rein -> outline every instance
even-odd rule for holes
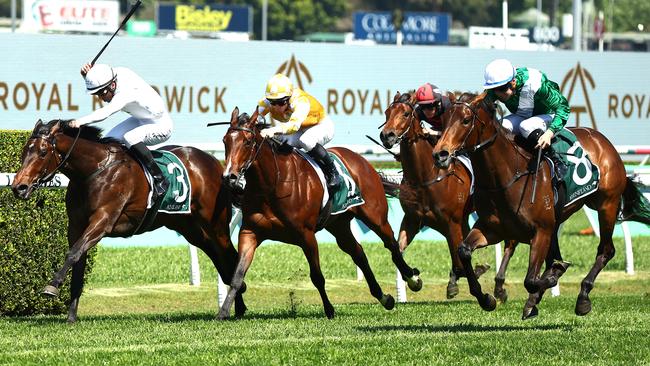
[[[467,140],[473,131],[477,120],[481,122],[483,126],[485,122],[479,118],[477,113],[474,109],[470,104],[466,102],[457,101],[452,104],[467,107],[471,111],[473,116],[471,123],[472,125],[469,133],[466,135],[461,148],[455,151],[452,155],[455,156],[474,153],[481,150],[485,149],[495,141],[498,135],[498,130],[495,130],[495,133],[486,140],[477,144],[477,145],[470,147],[465,147]]]

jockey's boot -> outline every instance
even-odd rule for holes
[[[158,165],[156,164],[150,151],[142,141],[136,144],[131,146],[130,150],[140,161],[149,172],[154,180],[153,185],[154,190],[153,197],[154,202],[159,201],[165,194],[169,186],[169,182],[164,177]]]
[[[544,155],[548,157],[553,163],[555,171],[555,175],[554,180],[557,182],[561,182],[566,174],[568,170],[568,168],[557,152],[553,149],[552,145],[543,150]],[[545,132],[540,129],[536,129],[530,133],[527,139],[527,144],[532,150],[537,143],[539,137]]]
[[[329,155],[324,147],[320,144],[316,144],[314,148],[307,152],[309,156],[313,158],[323,171],[325,175],[327,187],[329,192],[334,192],[339,185],[341,180],[339,175],[335,167],[332,159]]]

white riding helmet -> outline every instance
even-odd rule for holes
[[[484,89],[492,89],[503,85],[511,81],[515,76],[516,71],[511,62],[505,59],[496,59],[491,62],[486,66],[484,75],[485,81],[484,86],[483,84]]]
[[[112,68],[105,64],[95,64],[88,72],[85,77],[86,88],[88,94],[93,94],[101,90],[106,87],[111,83],[116,80],[116,75]]]
[[[268,82],[266,88],[265,95],[266,99],[272,100],[276,99],[280,99],[292,96],[293,85],[290,79],[286,76],[280,73],[278,73],[271,78]]]

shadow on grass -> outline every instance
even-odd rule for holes
[[[438,325],[430,325],[425,324],[421,325],[394,325],[378,326],[356,327],[357,330],[364,332],[376,332],[397,331],[420,332],[430,333],[441,332],[459,333],[476,332],[492,332],[496,331],[501,332],[524,331],[535,330],[557,330],[569,332],[575,328],[571,325],[563,324],[528,326],[519,326],[501,325],[497,326],[470,324]]]

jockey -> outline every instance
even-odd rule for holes
[[[567,99],[562,95],[557,84],[547,78],[544,73],[536,69],[522,67],[515,69],[507,59],[497,59],[487,64],[484,75],[485,80],[484,87],[487,91],[488,97],[502,102],[512,114],[503,117],[502,122],[503,127],[516,134],[525,138],[530,147],[542,148],[547,156],[553,161],[559,181],[566,173],[568,169],[551,146],[551,140],[554,135],[565,127],[569,116],[570,109]]]
[[[270,114],[272,127],[261,130],[261,135],[265,138],[279,135],[280,140],[291,146],[303,149],[311,157],[315,160],[322,169],[326,178],[328,191],[332,192],[340,183],[340,178],[332,160],[323,146],[333,138],[334,132],[334,125],[322,106],[315,98],[299,88],[294,88],[288,77],[282,74],[276,74],[267,83],[265,97],[259,101],[257,109],[260,116]]]
[[[416,90],[416,114],[419,120],[427,122],[433,128],[423,127],[424,133],[433,136],[440,136],[443,130],[442,119],[443,114],[451,104],[449,97],[434,85],[429,83],[425,83]]]
[[[154,181],[154,201],[160,199],[165,193],[169,185],[158,166],[154,161],[152,155],[147,146],[158,144],[168,140],[171,135],[173,123],[161,97],[149,84],[128,68],[122,67],[113,68],[104,64],[91,65],[86,63],[81,69],[81,74],[85,80],[87,92],[98,97],[107,104],[86,116],[70,121],[69,126],[75,128],[88,124],[102,121],[121,110],[131,115],[108,132],[105,137],[116,139],[124,144],[140,161],[151,174]]]

